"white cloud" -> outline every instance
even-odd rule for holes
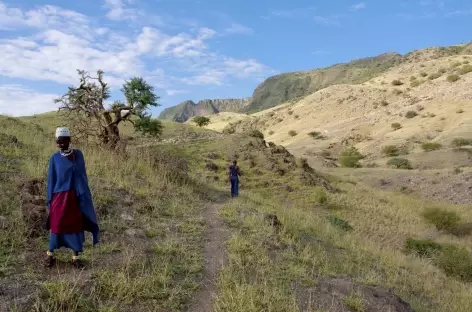
[[[351,10],[356,11],[358,11],[366,8],[366,4],[363,2],[361,2],[356,4],[352,6],[351,5]]]
[[[182,94],[185,94],[189,92],[185,90],[171,89],[170,90],[166,90],[166,93],[170,96]]]
[[[185,85],[222,85],[233,79],[260,79],[272,71],[254,59],[235,59],[212,51],[209,47],[209,41],[221,34],[250,32],[243,26],[233,22],[230,31],[223,29],[218,33],[216,30],[204,27],[198,27],[176,33],[170,33],[158,28],[143,26],[138,29],[118,31],[110,26],[104,27],[91,18],[79,13],[52,6],[39,7],[33,10],[23,10],[5,5],[0,1],[0,28],[11,31],[4,32],[0,38],[0,78],[16,78],[34,81],[44,81],[55,82],[63,86],[78,83],[77,69],[84,69],[92,74],[99,69],[104,70],[106,80],[110,86],[116,90],[127,79],[133,76],[141,76],[158,88],[175,95],[185,89]],[[121,8],[126,9],[121,1],[108,1],[110,10]],[[49,95],[37,98],[44,102]],[[29,91],[25,89],[21,89],[23,95]],[[27,99],[17,94],[17,99]],[[22,29],[21,36],[18,35],[18,29]],[[44,104],[38,107],[49,107]],[[25,107],[30,104],[26,101]]]
[[[136,9],[127,8],[127,4],[131,4],[131,0],[105,0],[104,7],[109,10],[106,15],[107,18],[118,21],[123,20],[135,20],[140,13]]]
[[[54,104],[53,99],[59,96],[55,94],[50,94],[38,93],[33,90],[25,88],[19,85],[8,84],[6,85],[0,85],[0,114],[14,116],[24,116],[41,113],[49,111],[57,110],[57,104]]]

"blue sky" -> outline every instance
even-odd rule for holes
[[[98,69],[104,69],[107,80],[113,88],[113,100],[122,100],[119,89],[124,80],[134,76],[142,76],[155,87],[161,106],[152,112],[156,115],[163,109],[189,99],[196,101],[208,98],[234,98],[250,96],[255,87],[267,77],[282,72],[311,69],[387,52],[404,53],[429,46],[450,45],[471,41],[472,17],[472,3],[468,0],[417,0],[401,1],[372,0],[360,1],[338,0],[325,1],[239,0],[94,0],[68,1],[0,0],[0,113],[18,116],[54,110],[53,98],[65,92],[68,85],[77,84],[76,68],[84,69],[92,73]]]

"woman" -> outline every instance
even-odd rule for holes
[[[93,233],[93,245],[98,244],[98,234],[99,230],[94,207],[86,173],[85,163],[82,151],[70,149],[70,132],[68,128],[56,128],[56,144],[60,150],[52,155],[49,161],[47,189],[47,202],[49,214],[46,228],[50,231],[49,249],[47,253],[46,267],[52,267],[56,263],[56,259],[54,255],[54,251],[62,247],[70,248],[73,252],[72,263],[76,268],[83,268],[83,264],[79,258],[79,253],[83,251],[83,244],[85,240],[84,230]]]
[[[235,159],[230,167],[229,165],[229,173],[228,171],[229,176],[229,180],[231,184],[231,197],[238,197],[239,195],[239,176],[241,176],[240,170],[238,166],[237,167],[237,162]]]

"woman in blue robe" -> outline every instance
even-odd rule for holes
[[[229,165],[229,172],[228,170],[230,185],[231,183],[231,197],[238,197],[239,195],[239,176],[241,176],[240,170],[238,166],[237,167],[237,163],[236,159],[230,167]]]
[[[65,246],[73,251],[72,264],[79,269],[85,267],[79,258],[79,253],[83,251],[83,245],[85,241],[85,236],[84,231],[92,232],[93,238],[93,245],[98,244],[98,237],[99,229],[91,194],[88,184],[84,157],[80,150],[70,148],[71,139],[69,129],[65,128],[56,128],[56,141],[59,151],[53,154],[49,160],[47,190],[47,194],[48,218],[46,227],[50,232],[49,249],[47,253],[46,267],[51,267],[55,265],[56,261],[54,254],[55,250]]]

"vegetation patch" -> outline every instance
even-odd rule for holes
[[[357,168],[361,167],[361,165],[359,161],[364,158],[366,157],[360,153],[356,147],[351,147],[341,152],[339,159],[339,161],[342,167],[353,168]]]
[[[392,129],[397,130],[401,129],[402,127],[400,123],[392,123],[391,125]]]
[[[421,144],[422,149],[427,152],[438,150],[442,148],[442,144],[435,142],[425,142]]]
[[[403,85],[403,82],[400,80],[393,80],[392,83],[392,85],[397,86]]]
[[[388,166],[390,166],[394,167],[398,169],[412,169],[412,166],[409,160],[404,158],[391,158],[387,163]]]
[[[293,137],[297,135],[298,133],[294,130],[290,130],[288,133],[289,136]]]
[[[460,76],[453,74],[454,75],[450,75],[446,78],[447,80],[447,81],[451,82],[455,82],[459,80],[460,78]]]
[[[419,114],[415,111],[410,111],[412,110],[408,111],[407,111],[405,115],[406,118],[410,119],[415,117]]]
[[[455,138],[452,142],[452,146],[456,147],[460,147],[470,145],[472,144],[472,140],[471,139],[461,138]]]

